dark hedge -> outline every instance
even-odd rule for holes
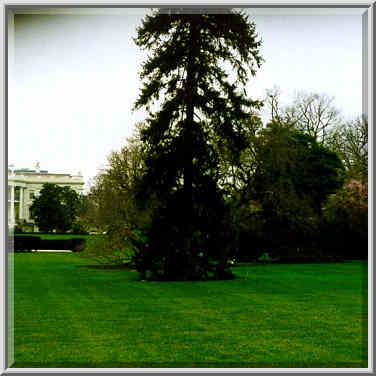
[[[29,252],[33,250],[62,250],[81,251],[84,245],[85,239],[81,238],[67,239],[41,239],[40,237],[32,236],[20,236],[14,235],[14,252]]]

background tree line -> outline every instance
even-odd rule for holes
[[[231,277],[229,261],[233,259],[254,260],[263,255],[274,259],[312,261],[364,256],[366,252],[367,185],[368,155],[367,122],[361,118],[348,122],[342,122],[332,99],[325,95],[299,93],[289,106],[281,106],[279,91],[271,90],[264,101],[250,100],[244,87],[263,62],[260,52],[261,42],[257,36],[255,26],[244,14],[230,10],[217,14],[194,14],[178,9],[162,9],[145,18],[137,31],[136,44],[150,52],[148,60],[143,64],[141,74],[144,84],[134,108],[146,108],[149,117],[137,127],[135,134],[121,150],[110,155],[107,169],[97,176],[88,195],[85,220],[108,234],[100,247],[88,247],[86,254],[105,259],[116,254],[135,266],[143,278],[170,280],[183,280]],[[269,110],[269,121],[263,121],[260,113],[263,105]],[[231,65],[233,73],[231,77],[223,67],[223,61]]]
[[[247,126],[249,145],[242,155],[243,169],[238,170],[223,161],[219,174],[222,184],[226,188],[228,205],[231,209],[232,220],[236,229],[232,234],[234,246],[232,256],[240,260],[249,261],[256,260],[266,253],[272,258],[284,257],[294,259],[298,256],[303,260],[329,260],[330,254],[345,258],[363,258],[367,256],[368,216],[367,166],[368,162],[368,138],[367,122],[360,118],[345,122],[341,120],[339,111],[335,111],[337,117],[325,127],[327,137],[325,142],[310,132],[306,122],[306,133],[294,122],[282,119],[281,113],[273,118],[270,104],[269,113],[272,120],[264,126],[259,118]],[[144,124],[138,124],[135,133],[121,150],[113,153],[109,156],[107,169],[98,175],[93,182],[88,198],[90,208],[83,217],[87,224],[94,224],[99,231],[108,233],[108,239],[91,254],[107,262],[131,262],[134,253],[133,230],[147,227],[150,222],[152,206],[147,210],[138,210],[136,202],[137,183],[145,168],[144,159],[145,151],[139,136]],[[300,93],[299,98],[315,98],[319,103],[328,100],[327,96]],[[113,247],[114,243],[118,245],[116,255]]]

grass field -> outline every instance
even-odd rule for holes
[[[14,254],[14,367],[164,367],[238,367],[242,368],[285,367],[367,367],[367,265],[358,261],[339,264],[257,265],[234,267],[236,279],[228,281],[190,282],[140,282],[135,271],[127,270],[103,269],[73,254],[59,253]]]

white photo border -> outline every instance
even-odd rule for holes
[[[374,33],[373,22],[375,15],[375,3],[368,1],[292,1],[288,2],[275,0],[258,1],[254,3],[247,1],[237,1],[236,3],[192,0],[188,2],[176,1],[141,1],[135,2],[119,1],[112,1],[108,3],[89,1],[72,2],[68,1],[15,1],[9,0],[0,5],[1,13],[1,29],[3,33],[2,41],[1,76],[3,86],[1,108],[3,115],[1,133],[2,148],[1,159],[1,175],[3,182],[0,189],[1,201],[0,239],[2,243],[3,255],[1,259],[2,281],[0,292],[2,324],[1,328],[2,346],[0,358],[2,374],[12,374],[17,375],[34,373],[49,374],[80,374],[85,373],[106,374],[117,373],[130,374],[165,373],[191,373],[196,375],[200,373],[222,373],[226,374],[247,373],[265,374],[280,373],[347,373],[356,374],[373,373],[373,329],[373,309],[374,295],[373,282],[374,258],[372,253],[373,247],[373,178],[374,174],[373,149],[375,138],[373,130],[374,78],[373,72],[374,50]],[[13,47],[8,43],[10,36],[8,26],[8,17],[12,17],[13,10],[19,12],[23,10],[30,12],[47,11],[53,14],[71,11],[92,13],[96,8],[113,9],[155,8],[172,5],[206,7],[214,7],[218,6],[238,8],[253,7],[266,8],[273,11],[282,9],[289,12],[295,9],[325,9],[323,13],[342,9],[360,8],[364,9],[363,17],[364,33],[368,37],[364,39],[363,51],[364,55],[363,76],[363,112],[368,117],[370,141],[369,176],[369,225],[368,292],[368,345],[369,357],[368,368],[313,368],[309,369],[297,368],[275,369],[271,368],[251,369],[238,369],[218,368],[214,369],[200,368],[165,369],[159,368],[128,368],[86,368],[12,368],[8,357],[12,361],[13,340],[8,341],[8,326],[12,321],[12,309],[8,303],[12,298],[12,293],[8,283],[13,277],[12,261],[8,259],[7,192],[8,140],[7,142],[8,126],[7,98],[10,68],[9,59],[9,50]]]

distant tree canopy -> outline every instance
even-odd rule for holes
[[[318,140],[324,142],[328,134],[328,130],[339,122],[339,111],[333,104],[334,98],[324,94],[298,92],[292,104],[284,109],[284,117],[287,122],[294,125],[294,127],[308,134]]]
[[[320,94],[313,92],[300,91],[296,93],[291,104],[283,106],[280,102],[281,98],[281,92],[279,88],[267,89],[266,101],[270,110],[272,119],[292,125],[296,129],[301,131],[313,137],[320,142],[325,142],[330,129],[337,125],[341,122],[339,110],[333,105],[334,98],[324,94]]]
[[[365,182],[368,178],[368,123],[366,117],[360,117],[345,121],[341,117],[339,110],[333,105],[334,99],[325,94],[311,93],[301,91],[296,94],[291,104],[287,105],[281,105],[281,92],[279,88],[267,90],[266,101],[272,119],[279,122],[290,124],[293,128],[301,131],[311,136],[334,152],[338,154],[344,164],[346,172],[346,180],[356,179]]]
[[[363,116],[350,121],[339,124],[332,128],[326,140],[326,145],[332,150],[337,152],[343,161],[346,168],[348,180],[352,180],[353,179],[362,181],[364,184],[368,179],[368,122]]]
[[[71,188],[67,186],[59,186],[55,184],[46,183],[43,186],[38,197],[35,198],[30,208],[31,215],[41,232],[51,232],[55,230],[58,232],[64,233],[72,229],[72,227],[81,207],[81,200],[79,194]]]
[[[294,208],[303,214],[302,209],[306,207],[312,209],[313,213],[320,216],[322,205],[330,194],[336,192],[342,185],[344,181],[343,173],[344,167],[338,155],[319,143],[314,137],[295,129],[290,125],[272,121],[260,133],[258,148],[258,164],[253,178],[254,182],[253,188],[258,198],[262,202],[264,209],[269,210],[273,216],[293,217]],[[297,219],[301,221],[302,217],[298,215]]]
[[[100,231],[107,232],[121,224],[125,224],[131,226],[143,227],[147,217],[145,211],[139,211],[135,201],[136,186],[142,175],[144,170],[144,156],[139,137],[139,133],[144,124],[139,123],[133,136],[127,139],[127,143],[118,151],[114,151],[108,156],[107,167],[100,172],[95,178],[91,185],[87,198],[87,209],[84,216],[85,222],[90,223]]]
[[[255,74],[262,61],[259,50],[261,44],[257,37],[254,24],[242,13],[226,10],[218,14],[189,14],[190,10],[174,9],[162,9],[145,18],[135,40],[136,44],[150,52],[149,58],[143,65],[141,75],[144,85],[134,108],[146,107],[149,114],[141,138],[146,153],[144,174],[138,188],[138,201],[142,205],[157,196],[159,204],[154,213],[150,227],[148,248],[141,252],[138,267],[143,274],[149,271],[157,278],[168,279],[205,279],[214,264],[218,276],[226,270],[229,251],[228,227],[224,193],[220,184],[221,168],[225,159],[234,168],[240,167],[241,152],[248,147],[244,120],[252,121],[255,112],[263,103],[246,98],[245,85],[249,77]],[[160,110],[151,111],[151,106],[159,100]],[[233,75],[229,75],[224,68],[225,64],[231,67]]]
[[[234,194],[230,200],[234,207],[233,213],[236,218],[238,233],[238,247],[234,252],[237,258],[249,261],[254,261],[266,252],[273,257],[282,258],[291,256],[290,252],[295,252],[296,256],[314,259],[318,255],[310,251],[319,244],[320,235],[318,231],[322,218],[322,208],[329,196],[341,188],[344,180],[343,165],[337,154],[324,146],[313,137],[299,130],[295,129],[293,125],[274,120],[258,130],[251,138],[251,153],[244,156],[248,161],[249,171],[248,170],[249,182]]]

